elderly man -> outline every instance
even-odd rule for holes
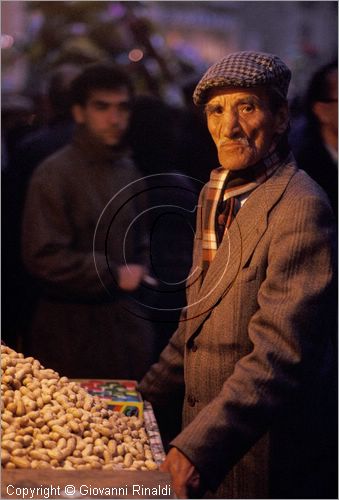
[[[336,409],[335,396],[331,407],[331,394],[335,394],[334,358],[331,334],[333,313],[334,267],[334,229],[333,216],[326,194],[304,172],[299,170],[288,148],[287,135],[289,121],[286,97],[291,74],[285,64],[275,55],[252,52],[241,52],[227,56],[208,70],[196,87],[193,98],[196,105],[205,105],[208,128],[217,146],[220,167],[212,170],[210,181],[202,190],[198,207],[193,264],[188,287],[188,305],[173,338],[139,385],[143,395],[153,403],[159,415],[172,415],[175,403],[182,407],[182,430],[170,443],[171,448],[161,469],[171,473],[175,492],[180,498],[205,496],[215,498],[335,498],[335,447]]]

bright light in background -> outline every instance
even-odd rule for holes
[[[14,39],[13,36],[5,34],[2,34],[0,38],[1,42],[1,49],[5,49],[10,48],[12,47],[14,43]]]
[[[128,56],[131,62],[137,62],[141,60],[144,56],[144,54],[142,50],[138,49],[133,49],[129,52]]]

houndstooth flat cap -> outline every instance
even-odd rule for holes
[[[212,88],[225,88],[239,87],[248,88],[260,86],[269,86],[274,88],[282,97],[286,98],[291,77],[291,72],[282,60],[275,55],[261,52],[245,51],[230,54],[210,67],[203,76],[195,89],[193,96],[194,104],[201,105],[206,103],[207,95],[207,91]]]

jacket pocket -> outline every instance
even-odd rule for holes
[[[234,324],[234,334],[236,341],[242,348],[238,354],[240,358],[251,350],[251,343],[248,337],[248,326],[252,316],[253,316],[258,309],[258,293],[260,285],[260,274],[257,267],[250,267],[242,270],[238,276],[234,286],[233,318]]]

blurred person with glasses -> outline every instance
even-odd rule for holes
[[[337,217],[338,201],[338,88],[338,69],[337,60],[324,66],[317,70],[311,78],[305,98],[306,123],[299,140],[292,144],[292,148],[300,168],[304,170],[325,190],[330,199],[334,213]]]

